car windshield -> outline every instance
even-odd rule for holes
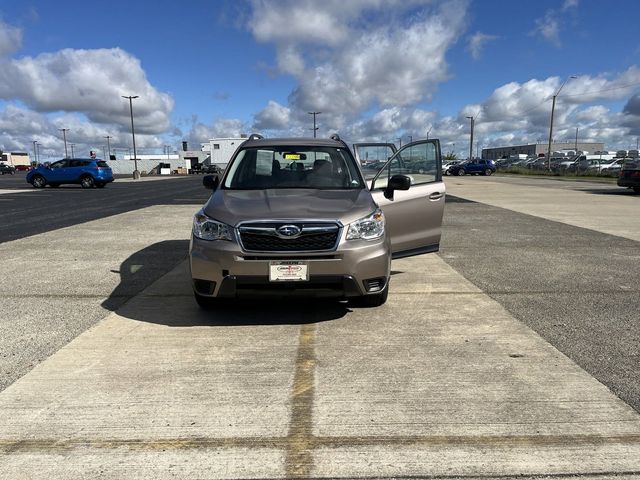
[[[243,190],[248,189],[306,188],[321,189],[354,189],[363,188],[364,183],[352,157],[346,149],[333,147],[277,146],[271,147],[247,148],[240,151],[233,161],[225,178],[223,188]]]

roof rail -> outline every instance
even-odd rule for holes
[[[256,133],[252,133],[249,137],[248,140],[257,140],[265,138],[261,135]]]

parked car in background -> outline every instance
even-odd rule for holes
[[[459,164],[449,167],[449,174],[461,176],[464,175],[492,175],[496,170],[496,166],[494,160],[475,159],[474,160],[462,162]]]
[[[625,159],[613,159],[612,161],[605,163],[601,166],[600,173],[601,175],[610,176],[618,176],[624,165]]]
[[[450,175],[449,170],[450,167],[457,165],[462,162],[459,160],[451,160],[444,163],[443,164],[442,171],[443,175]]]
[[[202,169],[202,173],[205,174],[220,174],[222,173],[222,169],[216,165],[210,164],[208,165],[204,165]]]
[[[15,174],[16,170],[14,166],[12,165],[7,164],[3,163],[0,163],[0,173],[3,175],[8,174],[12,175]]]
[[[30,165],[16,165],[15,167],[16,171],[29,171],[33,169],[34,168]]]
[[[36,188],[42,188],[48,185],[51,187],[57,187],[63,184],[80,184],[82,188],[103,187],[108,183],[114,180],[112,169],[108,166],[107,162],[99,159],[79,159],[65,159],[57,161],[49,165],[42,165],[28,172],[25,180]]]
[[[617,182],[618,186],[632,188],[635,193],[640,193],[640,161],[626,161],[620,173]]]

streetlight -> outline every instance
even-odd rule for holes
[[[132,134],[133,149],[134,161],[134,166],[133,179],[139,179],[140,173],[137,168],[137,158],[135,140],[135,136],[134,125],[132,105],[132,100],[140,96],[122,96],[122,98],[129,99],[130,107],[131,124]]]
[[[470,162],[473,158],[473,144],[474,126],[475,120],[473,116],[466,116],[467,119],[470,119],[471,122],[470,127],[471,125],[470,132],[470,138],[469,157]]]
[[[75,158],[74,152],[74,148],[75,144],[73,143],[70,144],[71,150],[71,154],[72,152],[71,158]]]
[[[408,135],[408,137],[410,141],[409,143],[412,143],[412,135]]]
[[[316,115],[318,115],[322,113],[323,112],[318,112],[314,111],[312,112],[308,112],[308,114],[313,115],[313,137],[316,138],[316,132],[318,129],[318,127],[316,125]]]
[[[432,129],[433,125],[431,125],[428,130],[427,133],[426,139],[429,140],[429,135]]]
[[[107,160],[111,160],[110,147],[110,138],[112,138],[112,137],[108,135],[103,137],[104,138],[106,138],[107,142],[108,156]]]
[[[401,137],[397,139],[399,142],[399,147],[401,150],[402,146],[402,139]]]
[[[547,159],[548,169],[550,172],[551,168],[550,160],[551,158],[551,147],[552,143],[553,123],[554,115],[556,99],[562,89],[569,79],[574,79],[578,76],[572,75],[565,80],[557,91],[552,98],[552,106],[550,124],[548,144]]]
[[[68,158],[67,145],[66,136],[66,132],[70,130],[66,128],[61,128],[63,129],[58,129],[58,130],[63,132],[63,136],[65,149],[65,158]]]
[[[37,147],[38,142],[35,139],[33,142],[34,156],[35,163],[37,166],[38,162]]]

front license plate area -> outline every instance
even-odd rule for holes
[[[308,265],[306,262],[294,261],[271,261],[269,267],[269,280],[272,282],[309,281],[308,269]]]

